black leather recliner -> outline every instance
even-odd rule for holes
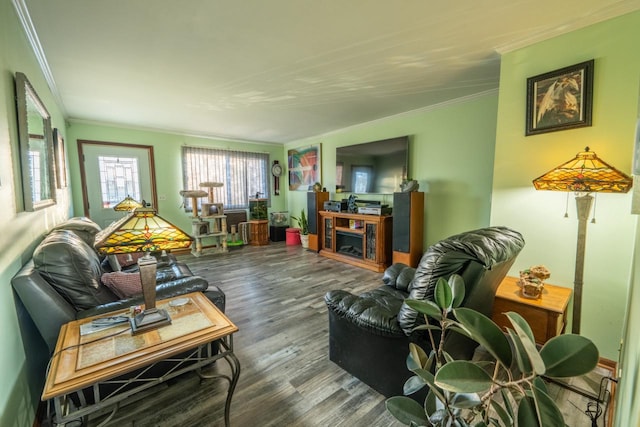
[[[424,318],[404,303],[404,299],[432,300],[436,281],[441,277],[447,279],[453,274],[459,274],[464,279],[466,290],[465,300],[462,305],[480,312],[490,317],[496,290],[524,245],[524,241],[520,233],[505,227],[489,227],[459,234],[440,241],[428,248],[416,269],[400,264],[394,264],[386,270],[383,276],[384,286],[357,296],[342,290],[329,291],[325,297],[329,315],[329,356],[332,361],[382,394],[388,397],[402,395],[404,382],[413,374],[407,370],[406,363],[410,342],[416,343],[429,353],[431,347],[424,331],[414,331],[415,327],[424,322]],[[456,359],[471,359],[477,343],[461,335],[453,333],[446,338],[445,349]]]
[[[33,256],[12,279],[12,285],[19,300],[18,309],[24,309],[46,345],[49,354],[53,353],[61,326],[70,321],[126,308],[143,303],[142,295],[121,299],[101,283],[101,275],[109,270],[108,263],[103,262],[93,247],[94,238],[100,227],[92,221],[83,217],[76,217],[68,220],[55,227],[34,250]],[[172,254],[159,261],[156,277],[157,281],[157,298],[162,299],[199,291],[204,293],[221,311],[225,310],[225,294],[216,285],[208,283],[203,277],[194,276],[186,264],[176,261]]]

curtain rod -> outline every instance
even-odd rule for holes
[[[206,149],[216,149],[228,151],[234,151],[252,153],[257,153],[272,154],[271,152],[267,151],[257,151],[259,150],[253,151],[237,149],[233,149],[228,147],[227,148],[221,147],[201,146],[188,144],[183,142],[182,146],[185,147],[191,148]]]

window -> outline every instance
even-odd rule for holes
[[[135,157],[98,156],[98,160],[102,198],[102,205],[105,209],[113,207],[128,196],[137,201],[141,201],[138,161]]]
[[[28,154],[29,162],[29,172],[32,185],[32,189],[33,195],[34,200],[41,200],[42,198],[41,189],[42,191],[42,185],[41,178],[43,175],[41,169],[41,151],[37,151],[29,150]]]
[[[343,177],[344,163],[342,162],[337,162],[336,167],[336,190],[342,190],[346,187],[345,186],[343,182]]]
[[[352,186],[353,192],[359,193],[363,193],[370,192],[373,186],[374,178],[373,167],[369,166],[352,166]]]
[[[268,154],[193,147],[182,147],[182,153],[184,190],[206,190],[199,185],[205,182],[220,182],[224,186],[214,188],[214,202],[223,204],[225,209],[248,209],[248,200],[255,197],[268,198],[268,167],[269,159]],[[187,198],[185,202],[186,211],[192,211],[191,199]],[[202,203],[200,198],[197,203]]]

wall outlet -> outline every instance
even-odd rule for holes
[[[158,198],[159,201],[165,201],[167,200],[167,196],[162,194],[163,195],[159,195]]]

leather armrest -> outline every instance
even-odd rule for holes
[[[330,310],[347,319],[356,325],[378,335],[391,336],[399,336],[404,334],[397,321],[397,314],[408,293],[396,289],[390,286],[384,286],[357,296],[342,290],[329,291],[325,296],[325,302]]]
[[[396,263],[387,268],[384,273],[382,279],[384,284],[390,286],[405,292],[410,292],[415,272],[415,268],[413,268],[401,263]]]
[[[199,276],[190,276],[167,282],[157,284],[156,289],[156,298],[159,300],[173,297],[193,292],[206,292],[209,286],[207,281]],[[132,306],[143,305],[143,295],[134,297],[96,306],[92,308],[78,312],[76,317],[79,319],[105,313],[116,310],[127,309]]]
[[[75,319],[76,311],[71,304],[67,301],[35,270],[33,260],[30,260],[12,279],[12,285],[48,347],[50,354],[54,351],[60,328],[64,324]]]

